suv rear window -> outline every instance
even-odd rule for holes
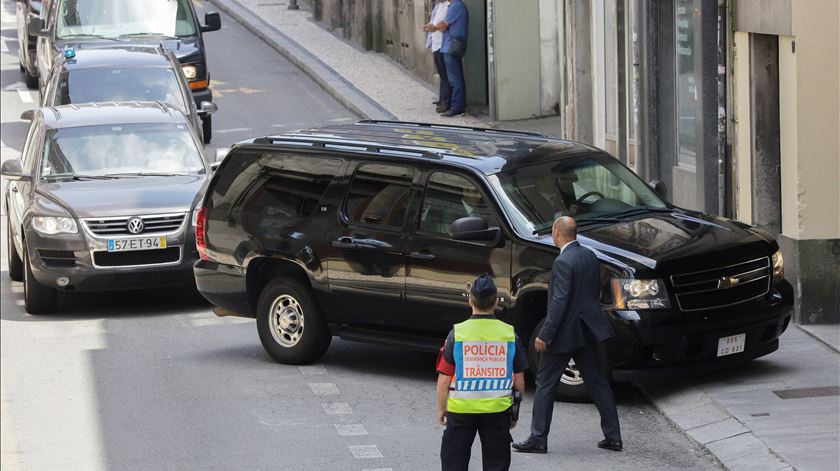
[[[410,187],[415,175],[415,170],[411,167],[395,165],[379,164],[363,164],[356,170],[347,195],[345,206],[345,215],[352,222],[368,225],[374,225],[398,228],[403,227],[410,191]]]

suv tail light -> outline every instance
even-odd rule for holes
[[[195,232],[196,238],[196,246],[201,260],[208,260],[206,240],[206,230],[207,208],[203,207],[198,210],[196,218],[196,228]]]

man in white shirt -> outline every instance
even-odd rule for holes
[[[449,4],[447,0],[437,0],[431,14],[430,22],[422,26],[423,31],[427,32],[426,48],[432,49],[436,69],[440,79],[439,95],[438,100],[434,102],[437,113],[443,113],[449,110],[451,99],[451,88],[447,76],[443,53],[440,52],[443,37],[443,33],[439,31],[433,26],[445,20]]]

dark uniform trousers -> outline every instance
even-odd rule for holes
[[[446,413],[447,425],[442,437],[441,456],[442,471],[468,471],[472,445],[477,431],[480,438],[482,453],[482,463],[484,471],[506,471],[510,468],[511,457],[510,412],[507,410],[502,412],[481,414]]]
[[[531,434],[545,444],[549,432],[553,411],[555,390],[559,383],[571,358],[574,359],[601,417],[601,426],[605,437],[613,441],[621,441],[619,420],[612,390],[602,371],[598,354],[597,344],[589,344],[572,352],[552,353],[541,353],[536,392],[535,396]]]

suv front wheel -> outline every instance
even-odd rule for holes
[[[263,290],[258,301],[257,316],[257,326],[259,337],[266,351],[275,361],[285,364],[303,364],[317,360],[325,353],[331,341],[331,336],[309,290],[296,281],[288,279],[278,279],[270,282]]]
[[[591,397],[587,387],[584,382],[580,372],[572,359],[566,369],[555,391],[555,398],[557,401],[577,403],[591,402]],[[528,351],[529,366],[535,378],[539,368],[539,353],[535,350],[534,342],[542,328],[544,319],[538,323],[532,334]]]

